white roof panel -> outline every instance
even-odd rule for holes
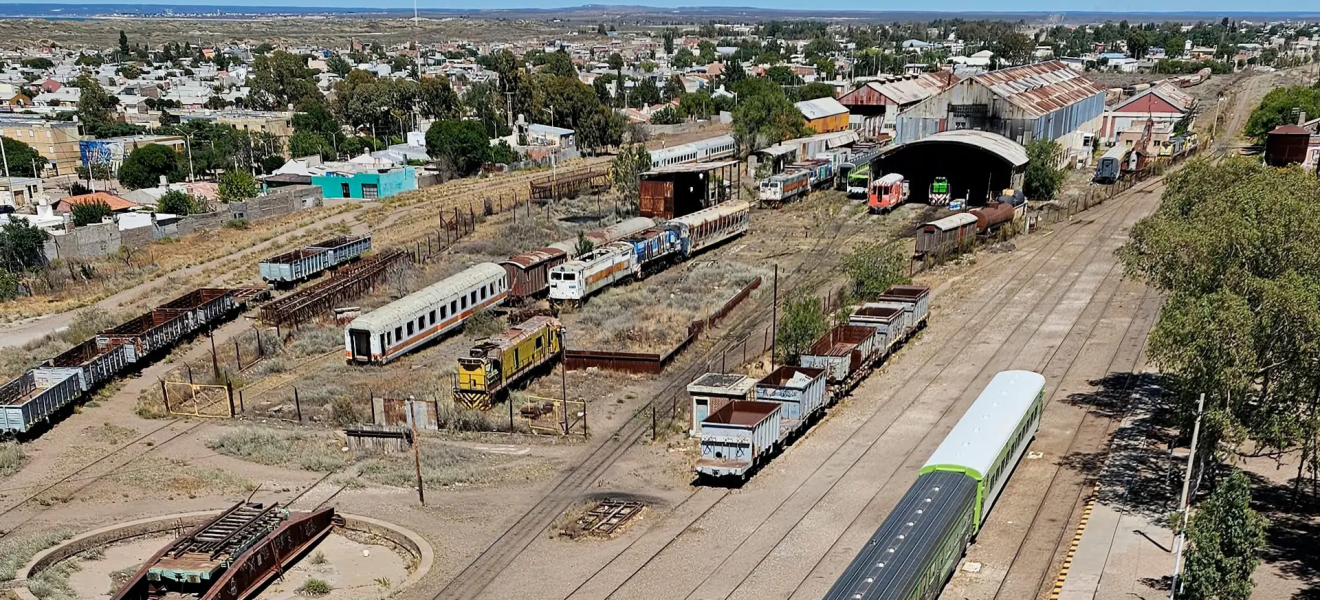
[[[955,465],[973,469],[982,476],[986,475],[1037,396],[1044,392],[1045,378],[1038,373],[1014,370],[997,373],[922,468],[940,465]]]
[[[354,328],[367,328],[373,331],[382,331],[396,326],[421,311],[429,309],[470,288],[476,287],[484,282],[504,276],[506,273],[503,267],[497,264],[487,262],[478,264],[369,313],[357,317],[348,326]]]

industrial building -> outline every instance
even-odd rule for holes
[[[1156,125],[1163,124],[1173,125],[1180,121],[1195,108],[1196,103],[1193,97],[1168,83],[1163,83],[1139,92],[1126,100],[1122,101],[1103,113],[1102,125],[1098,135],[1106,144],[1114,145],[1123,132],[1140,132],[1150,122]]]
[[[907,144],[941,132],[960,130],[977,130],[998,134],[1022,146],[1036,139],[1058,140],[1065,150],[1065,158],[1089,155],[1086,144],[1098,129],[1105,106],[1105,91],[1085,77],[1060,61],[1049,61],[974,75],[900,113],[897,118],[896,143]]]
[[[838,101],[831,97],[825,97],[797,102],[795,105],[805,118],[807,127],[818,134],[846,131],[849,127],[849,110]]]
[[[860,129],[864,135],[873,137],[886,130],[894,130],[898,113],[948,88],[960,80],[951,72],[940,72],[915,75],[887,75],[866,82],[839,98],[839,102],[849,110],[854,123],[861,121],[854,129]]]
[[[657,168],[642,174],[639,189],[639,215],[645,217],[667,219],[681,217],[726,201],[740,197],[741,183],[741,171],[738,160],[727,160],[714,162],[677,164]]]
[[[1000,135],[985,131],[961,130],[941,132],[901,145],[891,147],[874,162],[872,169],[874,177],[889,173],[900,173],[910,184],[910,200],[923,203],[928,200],[930,184],[939,176],[947,180],[951,198],[965,200],[974,205],[984,204],[1007,188],[1020,189],[1028,158],[1024,146]]]

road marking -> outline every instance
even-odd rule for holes
[[[1082,512],[1081,518],[1057,577],[1056,582],[1050,595],[1050,600],[1058,600],[1065,583],[1067,576],[1094,507],[1096,501],[1093,496],[1086,504]]]

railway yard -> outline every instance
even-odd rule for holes
[[[100,314],[118,325],[32,372],[32,386],[0,392],[5,403],[46,387],[81,399],[47,424],[20,414],[21,458],[0,484],[0,581],[24,577],[30,565],[47,569],[7,593],[28,600],[33,585],[63,590],[71,598],[157,598],[155,584],[190,594],[188,574],[247,551],[243,540],[262,540],[252,556],[290,561],[271,582],[241,561],[222,584],[262,597],[552,600],[854,598],[844,581],[869,583],[870,541],[913,487],[964,414],[1003,371],[1030,371],[1044,377],[1043,392],[1022,401],[1031,431],[1012,476],[969,472],[978,484],[1005,481],[939,598],[993,600],[1048,599],[1068,571],[1114,432],[1130,414],[1126,399],[1153,369],[1145,352],[1164,297],[1126,275],[1116,252],[1137,222],[1157,209],[1166,184],[1156,175],[1062,218],[1038,219],[1036,230],[920,270],[911,279],[928,312],[881,333],[872,350],[844,347],[830,334],[803,356],[842,357],[843,373],[801,370],[829,381],[822,408],[799,416],[735,478],[698,476],[702,441],[693,435],[688,385],[706,373],[735,373],[761,380],[777,366],[770,349],[784,297],[817,295],[830,315],[844,282],[845,257],[859,243],[898,239],[905,256],[921,249],[913,237],[947,211],[923,204],[877,205],[828,188],[773,208],[752,203],[757,193],[676,219],[634,220],[607,194],[535,202],[538,171],[458,181],[381,202],[328,206],[308,221],[284,221],[250,249],[216,249],[173,274],[112,291],[83,309],[3,326],[0,345],[21,346]],[[1260,76],[1244,83],[1224,119],[1235,132],[1268,84]],[[728,425],[759,410],[787,419],[772,402],[731,402],[723,413]],[[601,270],[621,280],[601,290],[569,291],[566,281],[593,282]],[[612,252],[634,257],[624,271],[598,267]],[[876,305],[872,319],[902,318],[900,303]],[[608,158],[591,158],[568,168],[603,169]],[[225,597],[219,585],[199,598]]]

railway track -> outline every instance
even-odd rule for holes
[[[779,547],[784,541],[802,522],[802,521],[811,510],[817,506],[842,478],[842,476],[831,484],[826,489],[825,493],[821,494],[814,502],[810,504],[783,534],[776,540],[770,551],[762,555],[752,567],[738,582],[728,593],[731,594],[735,591],[746,581],[748,577],[758,569],[771,554],[773,550]],[[697,524],[701,519],[709,514],[707,511],[700,511],[695,518],[679,527],[671,527],[667,528],[675,530],[679,533],[667,541],[653,555],[632,571],[624,581],[615,586],[603,597],[608,597],[629,584],[637,575],[640,572],[653,562],[656,558],[671,546],[684,532],[689,531],[689,528]],[[827,463],[822,463],[818,468],[800,482],[797,487],[788,495],[784,499],[770,514],[767,518],[757,525],[757,526],[750,534],[743,538],[744,543],[761,532],[766,531],[767,523],[770,518],[781,510],[789,500],[794,498],[798,493],[802,491],[804,486],[816,476]],[[611,561],[596,571],[585,581],[571,592],[567,597],[575,597],[590,581],[610,567],[618,560],[632,550],[632,548],[642,540],[646,536],[641,536],[636,540],[630,544]],[[703,580],[694,588],[689,596],[696,593],[717,573],[723,568],[734,555],[731,551],[715,569],[711,570]],[[952,344],[951,340],[945,343],[941,350],[931,355],[931,358],[926,361],[914,371],[914,376],[922,370],[936,356],[942,353],[943,350],[947,348]],[[1116,208],[1111,210],[1110,219],[1119,214],[1123,214],[1125,217],[1132,211],[1121,211]],[[714,499],[711,509],[725,500],[727,496],[727,492]],[[996,294],[1008,287],[1014,278],[1007,278],[1004,282],[995,292]],[[683,502],[684,505],[703,492],[703,490],[698,490],[686,498]],[[1051,258],[1056,255],[1066,244],[1061,241],[1051,254]],[[848,466],[850,470],[866,452],[862,451]],[[1028,280],[1033,279],[1035,274],[1039,271],[1039,267],[1030,273]],[[1024,261],[1023,265],[1015,275],[1020,275],[1028,262]],[[838,448],[843,449],[853,438],[851,438]],[[746,549],[743,543],[735,543],[737,547]],[[839,451],[837,448],[830,458],[838,455]],[[868,450],[876,443],[874,441],[865,448]],[[675,513],[682,509],[682,503],[680,506],[675,508]],[[1074,262],[1081,259],[1084,253],[1075,258]],[[1045,261],[1036,261],[1036,265],[1043,265]],[[913,378],[909,377],[907,381],[901,382],[905,385]],[[745,555],[745,551],[739,551],[740,557]],[[1102,230],[1108,226],[1108,220],[1105,225],[1101,226]],[[706,594],[702,597],[710,597],[712,594]],[[1043,296],[1038,303],[1045,301]],[[877,414],[881,408],[877,407]],[[889,431],[887,426],[884,431]],[[1001,306],[1007,306],[1006,302]],[[987,323],[994,319],[988,319]],[[874,412],[871,417],[874,418],[875,414]],[[657,527],[663,527],[663,525],[657,525]],[[1003,346],[1002,342],[999,347]],[[1071,284],[1068,289],[1071,289]],[[878,440],[879,436],[875,438]],[[648,587],[644,585],[641,587]]]
[[[569,471],[551,487],[551,491],[486,548],[437,594],[436,598],[465,600],[477,597],[539,535],[650,429],[650,421],[643,417],[656,400],[652,399],[631,415],[615,434],[593,449],[583,461]],[[764,297],[757,301],[755,308],[726,328],[725,335],[705,353],[680,372],[667,378],[662,391],[653,398],[667,398],[719,356],[757,327],[770,312],[773,299]],[[808,251],[808,259],[784,276],[786,283],[792,283],[795,288],[811,288],[827,281],[831,277],[820,269],[814,269],[801,279],[797,279],[803,268],[818,266],[811,258],[817,258],[839,249],[841,238],[846,242],[863,233],[867,220],[859,219],[849,226],[836,228],[828,239],[818,238]]]
[[[205,422],[201,420],[191,424],[180,420],[174,420],[152,430],[24,497],[0,510],[0,524],[5,528],[0,534],[1,539],[46,511],[42,508],[13,523],[5,518],[20,511],[24,507],[34,504],[55,504],[69,500],[105,477],[123,468],[134,461],[191,432]]]

